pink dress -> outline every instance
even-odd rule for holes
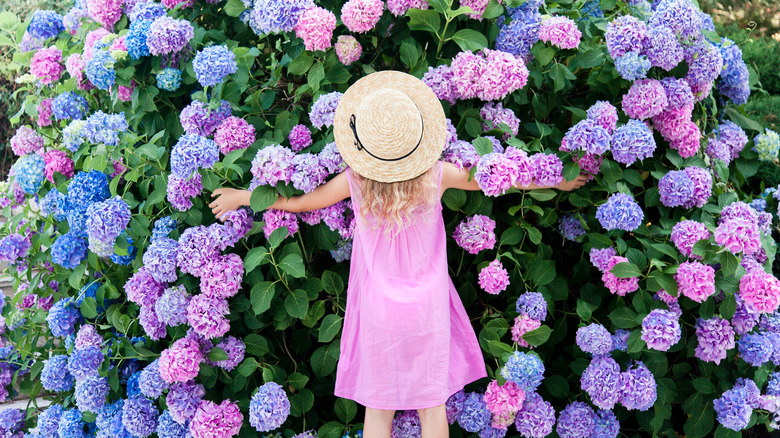
[[[391,239],[381,228],[373,228],[363,220],[359,212],[362,197],[350,168],[346,170],[357,219],[353,244],[344,323],[334,392],[336,396],[351,399],[373,409],[408,410],[439,406],[468,383],[487,376],[484,361],[478,341],[462,302],[448,273],[445,229],[439,199],[433,208],[418,216],[413,223]],[[433,170],[441,187],[441,162],[437,162]]]

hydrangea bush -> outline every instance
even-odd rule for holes
[[[541,0],[78,0],[66,11],[37,11],[23,22],[8,12],[0,14],[0,44],[14,46],[23,109],[11,118],[17,129],[8,146],[18,159],[0,197],[4,217],[0,250],[16,294],[1,309],[0,400],[21,392],[50,399],[49,407],[0,411],[3,436],[56,437],[249,437],[258,435],[335,438],[360,435],[362,417],[353,401],[333,397],[355,216],[349,201],[301,215],[266,209],[277,197],[309,192],[346,168],[333,142],[332,121],[340,97],[352,82],[373,71],[396,68],[421,78],[441,100],[449,122],[443,159],[471,172],[482,192],[447,191],[443,199],[451,274],[478,336],[489,375],[447,399],[447,417],[455,436],[592,437],[643,434],[731,437],[748,428],[776,429],[780,420],[780,282],[772,272],[776,250],[773,237],[780,191],[754,180],[760,161],[777,162],[780,137],[744,115],[753,82],[736,43],[716,35],[711,19],[688,0],[545,1]],[[212,191],[222,186],[252,189],[251,205],[216,221],[207,205]],[[583,172],[589,175],[589,185],[575,192],[513,189],[516,184],[554,186]],[[393,423],[393,437],[420,437],[419,416],[400,411]]]

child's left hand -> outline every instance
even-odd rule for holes
[[[213,191],[211,196],[213,197],[218,195],[220,196],[208,205],[211,208],[217,219],[222,220],[222,215],[229,211],[235,210],[245,205],[249,205],[249,198],[252,193],[245,190],[241,190],[229,188],[220,188]]]
[[[587,183],[588,175],[586,174],[580,174],[573,180],[569,181],[565,180],[555,188],[559,190],[564,191],[571,191],[579,188],[585,185],[586,181]]]

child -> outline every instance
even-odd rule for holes
[[[385,71],[371,74],[359,80],[347,90],[339,102],[334,119],[334,135],[338,149],[349,168],[310,193],[290,198],[280,197],[270,208],[292,212],[303,212],[327,207],[351,196],[356,217],[346,308],[334,393],[366,406],[363,438],[389,438],[395,410],[418,410],[424,438],[441,438],[449,436],[444,402],[468,383],[487,376],[481,350],[468,316],[448,273],[441,196],[448,188],[480,190],[467,171],[439,161],[447,135],[445,117],[440,103],[432,91],[421,81],[406,73]],[[251,192],[221,188],[211,195],[220,195],[210,206],[218,219],[227,211],[249,204]],[[561,190],[572,190],[585,184],[585,175],[557,186]],[[543,188],[533,184],[520,189]]]

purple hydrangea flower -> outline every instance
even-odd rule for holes
[[[429,66],[428,71],[423,76],[422,81],[429,86],[436,96],[441,100],[446,100],[452,105],[454,105],[459,97],[459,94],[453,80],[452,72],[450,66],[443,64],[435,68]]]
[[[593,409],[583,402],[571,402],[559,415],[556,431],[561,438],[583,438],[590,437],[595,429],[595,422],[594,418],[596,415]]]
[[[630,231],[636,230],[641,224],[644,218],[644,214],[641,208],[634,200],[632,196],[622,193],[616,193],[611,196],[606,203],[598,207],[596,217],[604,228],[608,230],[619,229]]]
[[[193,382],[179,382],[171,384],[166,398],[166,402],[172,419],[178,423],[183,425],[193,417],[201,400],[202,400],[206,392],[203,385]]]
[[[583,151],[597,155],[601,155],[610,149],[610,138],[609,131],[603,127],[595,120],[588,118],[582,120],[568,130],[564,138],[566,147],[561,149],[568,151]]]
[[[759,367],[771,359],[775,348],[773,344],[773,339],[763,333],[748,333],[741,336],[737,344],[740,355],[744,361],[752,366]]]
[[[155,19],[151,24],[149,28],[146,44],[151,55],[165,55],[181,51],[188,45],[190,40],[194,37],[194,29],[192,25],[188,20],[182,19],[178,20],[166,16],[162,16]]]
[[[667,310],[654,309],[643,319],[642,326],[642,338],[647,344],[648,348],[654,349],[660,351],[666,351],[680,340],[681,334],[681,329],[678,318],[671,312]]]
[[[516,303],[516,311],[522,315],[524,314],[533,319],[539,321],[545,321],[547,314],[547,303],[543,295],[538,292],[526,292],[519,296]]]
[[[628,166],[637,161],[652,157],[657,146],[651,130],[646,124],[638,120],[631,119],[627,124],[622,126],[615,131],[612,137],[612,144],[611,149],[613,157],[617,162],[624,164]]]
[[[292,173],[290,180],[295,188],[303,191],[306,193],[313,191],[318,186],[324,182],[328,174],[327,170],[322,164],[316,154],[305,153],[296,155],[291,159]]]
[[[648,72],[652,65],[646,56],[633,52],[629,52],[615,59],[615,67],[622,78],[631,81],[646,78]]]
[[[208,139],[196,134],[184,134],[175,144],[171,153],[171,170],[174,175],[181,177],[187,177],[200,168],[212,168],[219,159],[219,149],[216,143],[212,140]]]
[[[629,410],[636,409],[642,411],[649,409],[654,405],[657,397],[657,387],[655,379],[653,375],[647,367],[642,362],[637,361],[633,367],[621,374],[619,385],[620,389],[619,402]]]
[[[596,356],[584,371],[580,380],[582,389],[587,392],[590,397],[593,404],[602,409],[612,409],[618,400],[620,376],[621,376],[620,367],[616,361],[608,356]]]
[[[482,394],[473,392],[467,393],[464,399],[457,419],[459,426],[468,432],[479,432],[490,424],[491,414],[487,407]]]
[[[178,277],[176,273],[178,246],[178,242],[170,238],[164,237],[155,240],[147,249],[143,256],[143,261],[148,273],[159,283],[174,282]]]
[[[729,321],[716,316],[710,319],[706,320],[699,318],[696,324],[696,335],[698,340],[698,344],[694,355],[701,360],[719,364],[721,360],[726,358],[727,351],[735,347],[734,331],[729,322]]]
[[[93,376],[81,381],[77,381],[74,394],[77,407],[83,412],[87,411],[95,413],[105,405],[106,397],[110,389],[106,378],[99,376]]]
[[[68,370],[73,377],[79,382],[91,377],[95,377],[99,375],[98,370],[103,362],[104,356],[101,350],[96,347],[86,347],[86,348],[75,350],[68,360]]]
[[[309,118],[313,126],[319,129],[332,126],[336,108],[343,93],[336,91],[329,93],[320,95],[313,104],[309,113]]]
[[[259,388],[257,392],[252,396],[249,409],[249,419],[250,425],[260,432],[267,432],[278,428],[287,418],[290,412],[290,403],[286,394],[282,386],[274,382],[267,382]]]
[[[591,263],[595,267],[602,272],[606,270],[611,258],[617,255],[616,250],[612,247],[602,249],[592,248],[589,255]]]
[[[228,101],[222,100],[217,108],[210,108],[208,104],[197,100],[194,100],[181,111],[179,119],[182,126],[187,134],[196,134],[202,137],[208,137],[214,134],[220,125],[231,116],[231,106]],[[201,148],[212,146],[208,144],[201,146]],[[190,141],[195,141],[195,138],[189,137]],[[218,155],[214,162],[219,159]],[[199,138],[199,142],[204,142]],[[210,153],[208,156],[213,157]]]
[[[186,323],[186,308],[191,298],[182,284],[168,288],[156,302],[154,306],[157,317],[160,322],[166,325],[175,326]]]
[[[518,432],[525,437],[538,438],[542,438],[551,434],[555,423],[555,412],[551,404],[534,392],[527,393],[522,407],[518,412],[515,418],[515,425]]]
[[[270,145],[256,151],[257,153],[252,162],[251,172],[257,185],[266,185],[275,186],[280,181],[286,183],[290,182],[293,176],[293,161],[295,154],[289,149],[279,145]]]
[[[148,399],[142,397],[140,398],[132,398],[124,401],[122,412],[122,421],[128,433],[143,438],[148,437],[156,431],[159,411],[155,405]]]
[[[645,53],[652,65],[663,69],[669,71],[678,65],[684,59],[685,55],[684,49],[673,32],[670,28],[662,25],[654,25],[647,28],[646,48]]]
[[[597,323],[593,323],[587,326],[581,327],[577,330],[576,339],[577,345],[584,351],[592,354],[596,356],[600,355],[607,354],[612,350],[612,340],[609,331],[603,326]]]
[[[139,376],[138,381],[139,388],[142,394],[152,399],[156,399],[161,396],[164,391],[168,389],[169,385],[160,375],[159,368],[159,359],[156,359],[144,368]]]
[[[55,355],[45,361],[44,366],[41,372],[40,379],[43,388],[49,391],[64,392],[72,389],[75,381],[74,377],[69,372],[67,366],[68,356],[64,355]]]

